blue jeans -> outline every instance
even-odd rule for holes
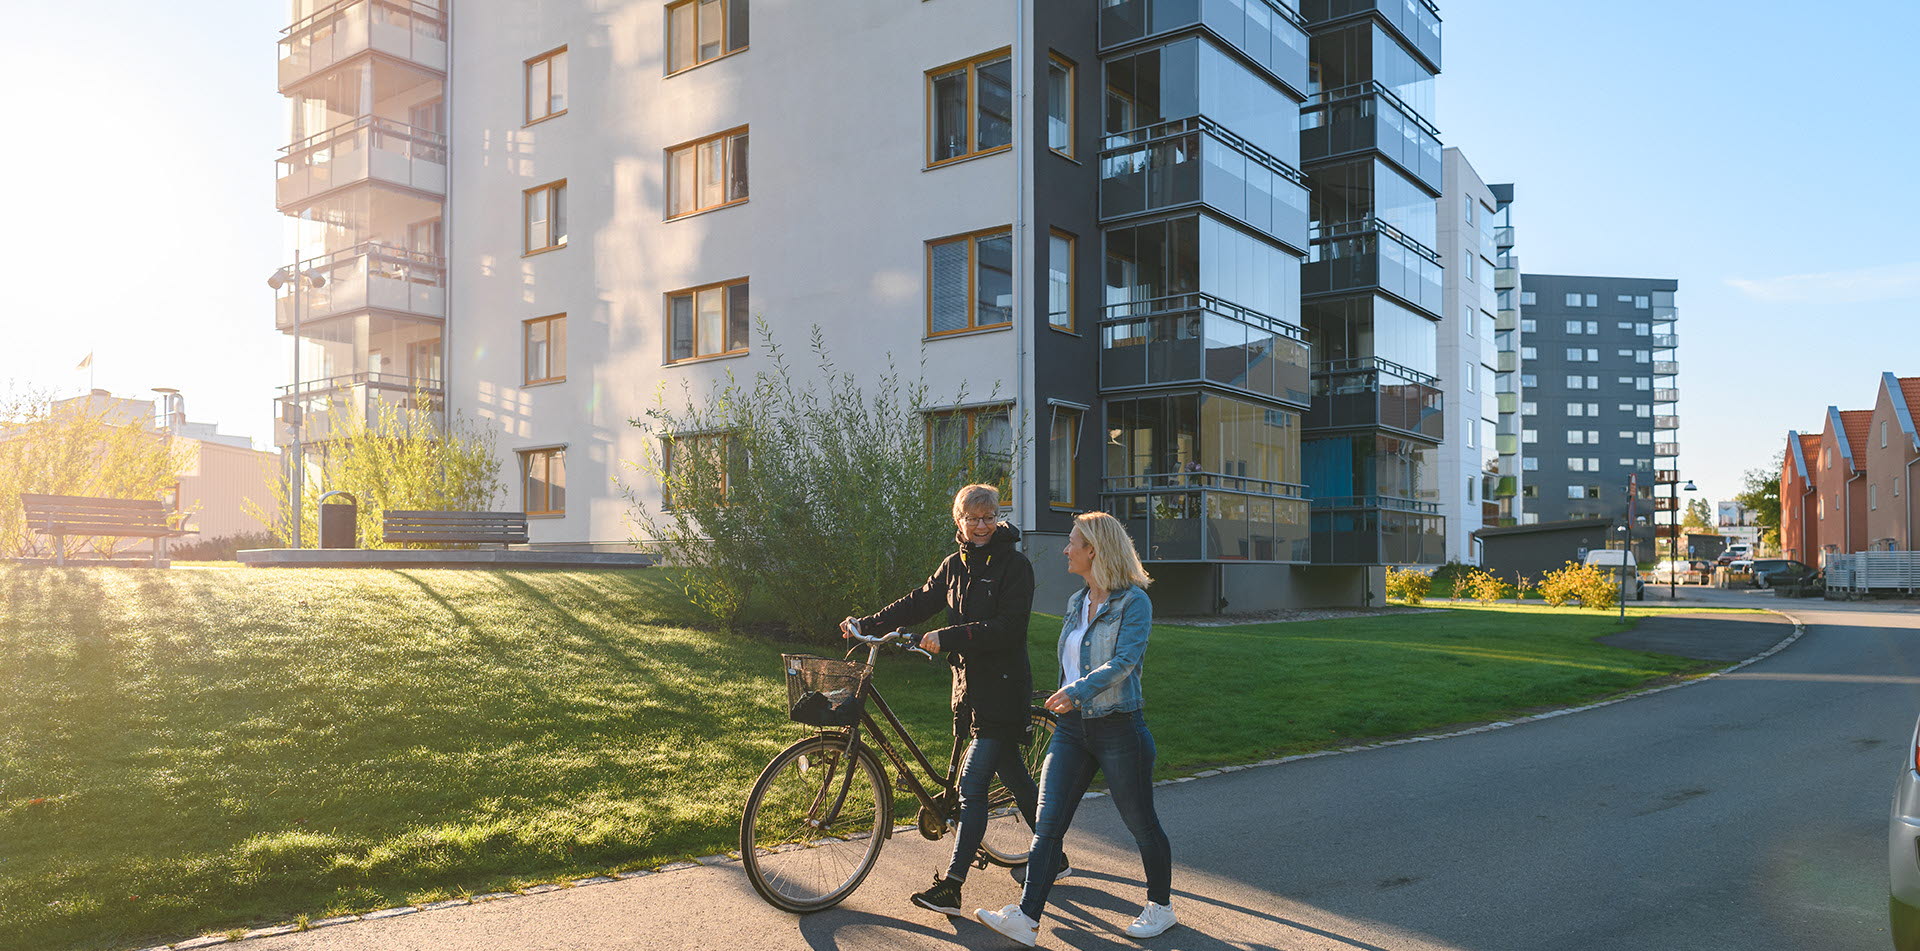
[[[1136,841],[1142,857],[1149,901],[1170,905],[1171,853],[1169,841],[1154,810],[1152,774],[1157,749],[1140,710],[1085,719],[1076,711],[1060,716],[1044,766],[1039,799],[1039,813],[1021,903],[1023,913],[1038,922],[1061,863],[1063,838],[1096,771],[1104,775],[1117,810]]]
[[[1030,828],[1034,826],[1037,807],[1038,790],[1021,757],[1018,742],[977,736],[967,748],[958,779],[960,798],[959,818],[954,849],[946,877],[958,881],[965,880],[966,872],[982,842],[988,817],[988,795],[993,776],[997,773],[1014,798],[1019,812]]]

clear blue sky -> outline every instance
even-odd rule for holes
[[[1572,4],[1532,0],[1463,0],[1443,5],[1445,58],[1435,122],[1489,182],[1515,182],[1518,251],[1528,272],[1671,277],[1680,280],[1683,473],[1712,501],[1735,493],[1741,471],[1776,459],[1786,428],[1818,429],[1824,407],[1869,408],[1880,371],[1920,375],[1920,242],[1910,230],[1920,214],[1917,128],[1908,63],[1920,16],[1914,0],[1861,0],[1830,16],[1801,3],[1675,0]],[[273,156],[287,134],[274,84],[275,39],[287,16],[280,2],[225,0],[189,8],[104,0],[87,5],[30,4],[14,12],[0,43],[0,112],[13,122],[0,172],[10,189],[9,227],[0,230],[0,274],[6,277],[0,378],[78,391],[88,380],[73,365],[94,350],[96,385],[130,396],[160,385],[184,389],[192,416],[269,443],[272,388],[289,378],[284,339],[273,330],[265,276],[282,263],[282,221],[272,208]]]

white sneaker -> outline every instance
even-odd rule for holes
[[[977,909],[974,916],[985,925],[1027,947],[1034,947],[1037,941],[1037,923],[1025,915],[1018,903],[1013,903],[996,912],[984,909]]]
[[[1125,930],[1128,935],[1137,938],[1150,938],[1162,934],[1177,923],[1177,918],[1170,906],[1148,902],[1141,913]]]

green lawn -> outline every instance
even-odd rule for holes
[[[730,848],[744,790],[770,755],[805,732],[787,721],[777,655],[792,646],[700,629],[672,584],[672,573],[313,570],[154,571],[0,566],[0,947],[122,948],[212,931],[379,908],[648,866]],[[1590,639],[1618,629],[1612,615],[1524,606],[1457,607],[1426,614],[1228,628],[1156,628],[1145,686],[1165,775],[1576,703],[1697,667],[1687,660],[1604,648]],[[944,754],[946,671],[901,658],[878,675],[896,709]],[[1058,617],[1034,616],[1036,681],[1051,684]]]

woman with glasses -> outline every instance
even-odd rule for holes
[[[1125,931],[1132,938],[1150,938],[1176,925],[1171,899],[1171,850],[1153,803],[1154,740],[1144,721],[1141,673],[1152,622],[1152,605],[1144,590],[1151,582],[1123,525],[1107,512],[1078,514],[1064,550],[1068,571],[1083,578],[1086,587],[1070,596],[1057,649],[1062,685],[1045,703],[1059,717],[1043,768],[1039,813],[1020,900],[997,911],[978,909],[977,919],[1027,947],[1035,946],[1039,921],[1062,862],[1061,840],[1096,772],[1104,776],[1117,811],[1135,839],[1144,867],[1148,903]]]
[[[1035,584],[1032,563],[1014,547],[1021,532],[998,519],[999,495],[994,485],[977,484],[964,487],[955,496],[952,507],[958,550],[944,559],[924,585],[870,616],[842,621],[843,638],[855,629],[877,634],[921,623],[945,608],[946,625],[921,635],[919,646],[931,652],[946,651],[953,670],[952,705],[956,753],[961,738],[970,738],[959,775],[960,811],[952,858],[944,875],[937,875],[931,887],[910,897],[915,905],[950,915],[961,916],[960,889],[986,831],[988,790],[995,773],[1013,795],[1023,819],[1033,828],[1038,790],[1020,755],[1019,744],[1027,728],[1032,679],[1027,650],[1027,632]]]

